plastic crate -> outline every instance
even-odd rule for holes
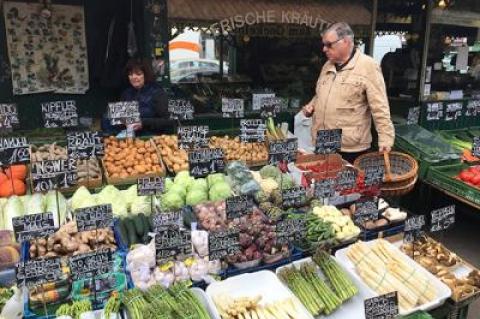
[[[457,195],[473,203],[480,205],[480,189],[475,188],[455,178],[459,173],[462,170],[470,166],[466,164],[455,164],[457,165],[435,166],[431,167],[427,175],[426,180],[430,183],[453,194]]]
[[[378,238],[382,238],[394,236],[403,232],[405,224],[401,223],[385,229],[384,229],[376,231],[374,230],[365,230],[360,234],[360,238],[364,241],[368,241],[377,239]]]

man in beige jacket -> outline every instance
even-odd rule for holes
[[[354,45],[354,34],[348,24],[340,22],[332,25],[325,31],[322,38],[324,51],[328,59],[321,72],[316,87],[316,93],[314,97],[303,109],[305,116],[313,116],[312,135],[314,143],[317,135],[317,130],[342,129],[342,142],[341,153],[344,158],[351,162],[360,155],[370,150],[372,141],[371,130],[371,119],[373,118],[378,135],[378,145],[381,152],[390,152],[394,142],[394,128],[390,116],[389,106],[383,76],[379,65],[370,57],[360,52]]]

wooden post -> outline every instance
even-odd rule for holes
[[[375,35],[377,19],[378,11],[378,0],[372,0],[371,24],[371,25],[368,48],[368,54],[373,57],[374,51]]]
[[[421,57],[420,71],[418,79],[419,83],[418,84],[419,89],[418,96],[417,100],[419,103],[424,100],[425,79],[427,63],[428,54],[430,38],[431,25],[433,5],[433,0],[427,0],[425,10],[425,20],[423,25],[425,30],[423,40],[423,49]]]

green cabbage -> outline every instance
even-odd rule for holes
[[[121,196],[125,198],[125,201],[127,205],[128,209],[131,209],[131,206],[138,196],[137,193],[137,185],[135,184],[131,186],[126,190],[121,191]]]
[[[232,191],[230,187],[227,183],[223,182],[214,184],[211,188],[210,187],[209,196],[210,200],[215,201],[219,200],[223,200],[231,196],[232,195]]]
[[[4,208],[4,219],[5,229],[13,231],[12,218],[16,217],[20,217],[24,215],[25,213],[24,205],[23,205],[22,201],[19,196],[14,195],[9,198]]]
[[[45,197],[45,212],[49,212],[53,213],[55,224],[58,227],[62,225],[66,222],[67,207],[67,203],[65,198],[61,192],[49,191]],[[58,206],[57,203],[57,193],[58,195]],[[58,220],[58,216],[61,218]]]
[[[168,192],[170,188],[173,184],[173,182],[171,178],[168,177],[166,178],[165,179],[164,192]]]
[[[170,191],[162,195],[161,200],[161,207],[164,209],[178,209],[182,208],[185,204],[183,197],[178,193],[172,192]]]
[[[207,181],[210,188],[214,185],[218,183],[224,183],[225,181],[225,175],[221,173],[214,173],[216,174],[211,174],[207,176]]]
[[[174,179],[174,184],[183,186],[185,189],[193,182],[194,178],[190,176],[188,171],[182,171],[178,172]]]
[[[271,165],[266,165],[260,170],[260,174],[262,177],[263,178],[272,178],[276,180],[280,177],[282,173],[281,173],[280,169],[275,166]]]
[[[188,189],[189,192],[193,190],[202,190],[205,192],[209,191],[208,190],[208,187],[207,180],[203,178],[197,178],[199,179],[195,179],[190,185]]]
[[[171,186],[169,191],[166,193],[175,193],[179,195],[182,199],[183,200],[185,199],[186,195],[187,192],[185,187],[183,185],[177,184],[175,184]]]
[[[191,191],[187,194],[186,200],[186,204],[189,205],[194,206],[202,202],[207,201],[208,201],[208,194],[207,192],[200,189],[196,189]]]
[[[108,186],[104,187],[97,197],[97,201],[101,204],[114,202],[116,200],[121,197],[121,193],[120,192],[115,186],[111,185],[106,185]]]
[[[150,196],[137,196],[133,201],[131,205],[130,212],[135,215],[140,214],[138,213],[143,213],[148,216],[152,213],[152,197]],[[154,208],[156,204],[156,200],[154,197],[153,199],[153,206]]]
[[[71,207],[74,212],[76,209],[94,206],[96,205],[96,201],[94,197],[88,190],[85,186],[81,186],[81,187],[77,189],[71,199]]]
[[[36,193],[32,195],[31,196],[28,201],[26,201],[24,205],[25,209],[26,215],[33,214],[41,213],[45,212],[45,203],[43,195],[40,193]]]

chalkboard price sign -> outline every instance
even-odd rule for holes
[[[419,238],[422,234],[422,229],[425,225],[425,216],[423,215],[416,215],[418,216],[413,216],[409,218],[405,221],[404,234],[404,242],[413,242]]]
[[[32,214],[19,217],[12,217],[12,223],[16,240],[18,242],[27,241],[36,238],[45,237],[49,235],[54,233],[56,230],[54,226],[54,219],[52,213],[40,213],[36,214]]]
[[[3,131],[10,131],[14,128],[18,127],[20,123],[19,122],[17,108],[16,104],[10,104],[0,103],[0,130]]]
[[[283,101],[281,98],[277,97],[266,97],[261,99],[261,114],[260,116],[263,118],[274,117],[281,111],[281,108]]]
[[[265,99],[273,98],[275,97],[275,93],[256,93],[252,95],[252,109],[253,111],[257,111],[262,110],[262,107]]]
[[[163,193],[164,187],[164,178],[162,177],[144,177],[146,178],[141,178],[137,179],[137,195],[140,196],[153,196],[160,195]]]
[[[167,230],[169,228],[175,229],[179,229],[183,223],[183,219],[182,212],[183,211],[180,210],[176,211],[165,211],[159,212],[154,215],[152,219],[153,226],[155,230],[158,234],[159,232]]]
[[[194,111],[194,107],[190,101],[185,99],[169,99],[168,104],[168,111],[170,114],[170,119],[175,120],[191,120],[195,117],[193,117]]]
[[[476,157],[480,157],[480,137],[474,137],[473,141],[472,150],[472,154]]]
[[[365,185],[368,186],[379,186],[383,181],[383,177],[385,173],[384,168],[383,166],[367,166],[365,169]]]
[[[366,319],[393,319],[399,314],[398,297],[397,292],[392,292],[383,295],[371,298],[364,300],[365,314]]]
[[[356,187],[357,179],[357,172],[354,168],[346,168],[342,169],[337,175],[336,184],[336,189],[340,191],[351,190],[355,188]]]
[[[77,280],[90,278],[105,274],[113,271],[114,260],[112,251],[108,249],[104,249],[89,253],[74,256],[69,258],[69,265],[73,280]]]
[[[212,173],[223,172],[225,167],[224,153],[222,149],[218,148],[213,149],[200,149],[191,151],[188,153],[189,163],[189,168],[190,174],[194,177],[204,177]]]
[[[141,122],[140,118],[139,105],[137,101],[125,101],[121,102],[108,103],[108,117],[112,125],[127,125]]]
[[[222,109],[223,117],[226,118],[243,118],[244,116],[244,100],[242,99],[238,99],[222,98]]]
[[[66,101],[57,101],[41,103],[41,109],[45,128],[61,128],[74,127],[78,126],[78,117],[77,110],[76,101],[72,100]]]
[[[59,280],[63,276],[61,261],[61,257],[53,257],[55,258],[29,260],[20,262],[17,266],[16,271],[16,275],[17,283],[19,286],[25,283],[25,286],[29,288],[42,284]]]
[[[155,240],[156,255],[157,265],[160,265],[170,260],[174,260],[178,256],[187,256],[192,254],[191,231],[184,230],[180,230],[176,228],[169,227],[156,233]]]
[[[451,205],[431,212],[431,224],[430,231],[435,232],[449,229],[455,222],[455,205]]]
[[[208,140],[207,135],[209,131],[209,126],[180,126],[177,131],[178,137],[178,147],[181,149],[189,149],[204,148],[208,148]]]
[[[283,207],[286,208],[296,207],[296,208],[305,206],[307,203],[307,198],[306,189],[303,187],[292,187],[294,188],[286,189],[282,190],[282,199]]]
[[[414,124],[418,124],[419,122],[420,116],[420,112],[421,110],[419,106],[418,107],[414,107],[410,108],[409,109],[407,117],[407,124],[411,125]]]
[[[31,175],[34,192],[45,192],[50,190],[70,188],[77,184],[77,163],[75,159],[69,159],[63,160],[49,160],[31,163]]]
[[[342,129],[334,129],[332,130],[318,130],[317,135],[315,149],[315,154],[331,154],[339,152],[341,148],[342,136]]]
[[[465,117],[475,117],[479,115],[480,113],[480,100],[469,100],[467,104],[465,113]]]
[[[378,205],[376,201],[372,199],[363,199],[356,202],[356,209],[353,218],[354,222],[358,225],[361,225],[367,221],[371,220],[373,221],[378,220],[379,216]]]
[[[104,155],[104,146],[102,133],[98,131],[86,131],[82,132],[71,132],[67,134],[67,153],[69,158],[78,159],[87,159],[102,156]]]
[[[442,119],[443,117],[443,103],[441,102],[437,102],[433,103],[427,103],[427,109],[426,120],[429,121],[437,121]]]
[[[78,232],[88,231],[102,228],[113,227],[113,217],[112,208],[111,204],[107,204],[103,205],[100,205],[77,209],[75,212],[75,215]]]
[[[286,163],[294,162],[296,159],[298,148],[298,138],[289,138],[291,139],[279,140],[275,140],[269,141],[269,156],[268,161],[270,165],[275,165],[282,162],[288,162]]]
[[[296,218],[294,219],[287,219],[277,222],[276,227],[276,242],[282,245],[291,243],[297,241],[301,241],[305,236],[307,229],[307,224],[305,218]]]
[[[227,219],[231,220],[237,218],[241,217],[248,214],[252,212],[253,206],[253,201],[251,197],[247,195],[236,196],[230,197],[226,199],[226,211]]]
[[[17,164],[24,164],[30,162],[30,146],[26,138],[27,137],[2,137],[0,140],[0,166],[7,166]]]
[[[314,194],[315,198],[320,199],[320,200],[333,197],[335,195],[336,181],[334,178],[325,178],[325,179],[318,181],[315,182],[314,187]]]
[[[231,256],[241,251],[240,240],[240,235],[239,230],[233,229],[229,229],[224,231],[213,231],[209,232],[208,238],[209,258],[211,260],[219,260],[224,258],[228,256]]]
[[[445,116],[444,120],[447,121],[454,121],[458,119],[462,114],[463,104],[460,102],[455,102],[453,103],[449,103],[445,105]]]
[[[240,140],[245,143],[253,142],[257,142],[261,143],[265,142],[265,138],[266,126],[264,120],[258,119],[245,119],[240,121],[240,132],[241,130]]]

